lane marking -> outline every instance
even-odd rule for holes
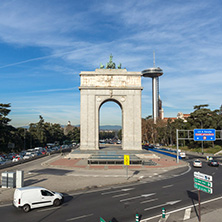
[[[189,164],[188,166],[188,170],[178,175],[176,174],[175,173],[174,177],[181,176],[187,173],[191,170],[191,166]]]
[[[124,202],[130,200],[139,199],[140,198],[144,198],[145,196],[145,198],[156,194],[157,193],[152,193],[150,194],[143,194],[139,196],[129,198],[120,200],[120,202]]]
[[[166,222],[168,218],[170,215],[168,214],[164,216],[166,217],[164,218],[160,218],[158,222]]]
[[[13,205],[14,204],[1,204],[0,207],[5,207]]]
[[[126,189],[122,189],[122,191],[128,191],[136,189],[134,188],[124,188]]]
[[[185,211],[183,220],[187,220],[190,219],[191,213],[191,208],[187,208]]]
[[[152,199],[140,202],[140,204],[142,204],[155,201],[159,199],[157,198],[153,199]]]
[[[134,189],[136,188],[126,188],[124,189],[112,191],[101,193],[101,195],[105,195],[114,193],[123,192],[129,191]]]
[[[43,209],[36,211],[38,212],[42,212],[46,211],[53,210],[61,208],[61,206],[59,207],[55,207]]]
[[[199,203],[195,203],[197,204],[187,206],[182,208],[177,209],[166,213],[166,214],[170,214],[178,212],[184,210],[188,208],[192,208],[199,205]],[[202,202],[201,201],[201,205],[215,201],[222,199],[222,196],[212,199]],[[161,214],[148,218],[142,220],[139,222],[146,222],[159,217],[163,215]]]
[[[168,188],[174,186],[172,183],[171,185],[167,185],[162,187],[164,190],[164,188]]]
[[[137,199],[142,197],[140,196],[136,196],[138,197],[133,197],[121,200],[120,201],[120,202],[124,202],[130,200],[132,200]]]
[[[110,178],[117,177],[122,177],[120,178],[127,176],[125,175],[95,175],[97,174],[93,175],[85,174],[86,175],[81,174],[77,174],[69,173],[70,174],[66,174],[66,176],[81,177],[112,177]],[[140,176],[135,176],[136,178]]]
[[[84,215],[77,217],[68,219],[65,221],[71,221],[80,219],[88,217],[93,216],[93,214],[87,214],[89,215]]]
[[[114,198],[115,198],[123,196],[129,195],[129,193],[123,193],[125,194],[121,194],[113,196],[111,197]]]
[[[154,206],[144,209],[144,211],[152,210],[153,209],[167,205],[173,205],[181,201],[182,200],[179,200],[175,201],[171,201],[158,205]]]

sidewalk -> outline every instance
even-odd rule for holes
[[[215,210],[211,212],[206,213],[202,215],[201,216],[201,222],[208,222],[212,221],[215,222],[220,222],[222,221],[221,217],[222,213],[222,208]],[[191,219],[186,220],[186,222],[197,222],[199,221],[197,217],[194,217]]]

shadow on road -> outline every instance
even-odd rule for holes
[[[73,199],[73,196],[70,196],[70,195],[66,193],[62,193],[64,196],[64,200],[62,205],[64,205],[64,206]]]
[[[195,201],[198,201],[198,194],[194,192],[187,190],[188,197],[190,198],[194,207],[194,210],[197,217],[199,218],[198,211],[197,207],[195,205]]]
[[[42,180],[34,179],[28,179],[30,180],[26,180],[24,183],[25,186],[29,186],[34,184],[42,182],[48,180],[46,179],[40,179]]]
[[[46,174],[56,175],[60,175],[62,176],[68,173],[73,172],[73,170],[69,170],[57,169],[47,168],[45,169],[35,170],[31,170],[30,173]]]

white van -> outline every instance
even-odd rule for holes
[[[182,159],[185,159],[186,157],[186,153],[184,152],[180,152],[180,154],[179,154]]]
[[[24,211],[25,212],[29,212],[30,210],[31,209],[48,206],[52,205],[57,206],[58,206],[62,203],[63,199],[63,195],[60,193],[54,192],[46,189],[42,187],[22,187],[24,188],[19,188],[15,189],[13,202],[14,206],[18,208],[22,208]]]

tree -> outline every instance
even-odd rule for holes
[[[7,117],[7,116],[10,112],[12,110],[8,109],[11,107],[10,103],[6,104],[1,103],[0,106],[0,148],[2,151],[7,149],[8,145],[8,144],[10,141],[10,130],[15,129],[7,124],[12,120]]]
[[[117,132],[117,136],[119,140],[122,140],[122,129],[121,129]]]
[[[155,144],[156,143],[157,133],[157,126],[158,125],[154,124],[153,119],[151,119],[151,116],[149,116],[144,119],[142,119],[142,139],[143,141]]]
[[[68,140],[73,142],[78,143],[80,142],[80,129],[77,127],[75,127],[68,133],[67,138]]]

